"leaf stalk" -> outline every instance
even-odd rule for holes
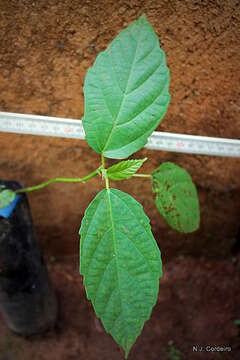
[[[53,179],[51,179],[41,184],[38,184],[38,185],[25,188],[21,189],[15,191],[16,194],[20,193],[33,191],[38,190],[47,186],[55,182],[68,182],[72,183],[79,182],[84,182],[90,179],[96,175],[101,173],[102,166],[100,166],[100,167],[93,171],[93,172],[82,178],[62,178],[58,177]]]
[[[132,176],[136,177],[140,177],[151,178],[152,175],[150,174],[133,174]]]

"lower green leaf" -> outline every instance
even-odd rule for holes
[[[80,253],[80,272],[84,277],[84,284],[86,288],[87,297],[91,300],[97,316],[101,318],[104,327],[124,349],[127,357],[132,346],[141,332],[144,324],[150,317],[152,308],[156,303],[159,285],[159,278],[162,274],[162,266],[160,252],[151,231],[149,220],[139,203],[127,194],[115,189],[103,189],[95,198],[86,210],[79,232],[81,236]]]

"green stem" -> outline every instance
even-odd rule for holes
[[[69,182],[73,183],[78,182],[84,182],[88,180],[98,174],[100,174],[100,169],[101,171],[102,166],[100,167],[88,175],[82,178],[57,178],[49,180],[41,184],[34,186],[21,189],[15,191],[15,193],[19,193],[28,192],[40,189],[51,184],[51,183],[58,182]]]
[[[101,171],[103,176],[105,180],[106,189],[109,190],[109,179],[107,174],[107,170],[105,168],[105,161],[103,153],[101,153],[101,160],[102,164]]]
[[[105,167],[105,161],[103,153],[101,153],[101,157],[102,167],[103,170]]]
[[[106,189],[109,190],[109,179],[106,171],[105,174],[105,179]]]
[[[137,177],[143,177],[148,178],[152,176],[153,175],[147,174],[135,174],[132,176]]]

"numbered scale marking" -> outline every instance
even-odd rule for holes
[[[33,115],[10,113],[4,112],[0,112],[0,131],[24,134],[38,135],[51,136],[73,138],[84,139],[85,135],[84,130],[82,126],[82,122],[80,120],[68,119],[52,117]]]
[[[240,157],[240,140],[236,140],[230,139],[209,137],[178,134],[169,133],[165,132],[154,132],[150,137],[146,147],[150,149],[171,151],[178,152],[188,153],[193,154],[200,154],[221,156],[236,157]]]
[[[188,135],[163,132],[153,132],[149,139],[145,147],[149,149],[170,151],[197,154],[236,157],[240,157],[240,140]],[[0,131],[25,134],[51,136],[84,139],[85,135],[81,120],[69,119],[43,116],[22,114],[4,112],[0,112]]]

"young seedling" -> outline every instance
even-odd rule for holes
[[[84,84],[85,112],[82,120],[87,142],[101,157],[101,163],[98,169],[81,179],[56,178],[39,185],[15,191],[15,193],[4,188],[0,194],[0,206],[4,207],[11,203],[16,194],[41,188],[55,181],[84,182],[101,173],[105,181],[105,188],[97,194],[86,210],[80,229],[80,273],[83,277],[87,296],[91,301],[97,316],[100,318],[107,332],[111,334],[115,341],[122,346],[127,357],[132,346],[141,332],[145,322],[150,318],[152,309],[157,300],[160,278],[162,274],[162,265],[160,251],[152,234],[149,220],[140,204],[128,194],[110,187],[110,180],[118,181],[132,177],[142,177],[151,181],[156,207],[172,228],[187,233],[196,230],[199,226],[199,206],[197,192],[189,174],[182,168],[170,162],[163,163],[151,174],[135,174],[147,159],[121,161],[107,169],[105,167],[105,158],[120,159],[127,158],[145,145],[149,136],[156,128],[167,111],[170,98],[168,91],[170,79],[169,70],[166,64],[164,51],[160,48],[158,38],[149,22],[143,16],[119,34],[112,42],[105,51],[98,55],[94,64],[88,71]]]

